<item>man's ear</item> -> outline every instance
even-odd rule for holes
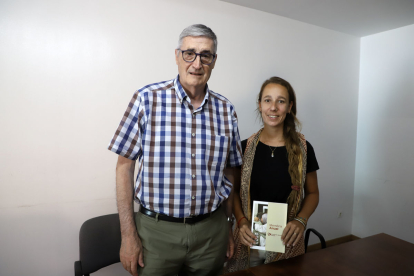
[[[217,53],[213,63],[210,65],[211,69],[214,69],[216,61],[217,61],[218,56]]]
[[[178,62],[179,50],[175,49],[175,57],[176,63],[178,66]]]

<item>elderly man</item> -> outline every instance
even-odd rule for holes
[[[121,261],[125,269],[133,275],[174,275],[183,270],[188,275],[219,275],[226,257],[231,258],[234,246],[230,224],[232,199],[231,194],[233,180],[238,182],[239,174],[237,167],[242,163],[237,117],[233,105],[224,97],[210,90],[207,83],[217,60],[217,37],[211,29],[203,25],[192,25],[183,30],[179,38],[179,44],[174,53],[179,74],[175,79],[148,85],[140,89],[133,95],[122,120],[108,148],[119,155],[116,170],[117,202],[121,225],[122,242],[120,252]],[[138,176],[133,190],[133,178],[136,159],[138,162]],[[140,204],[140,211],[134,217],[133,208],[133,199]]]

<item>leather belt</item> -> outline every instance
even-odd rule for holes
[[[140,210],[141,213],[145,215],[156,219],[158,214],[158,220],[162,220],[164,221],[180,223],[193,224],[201,221],[209,217],[214,213],[220,208],[220,206],[215,210],[213,212],[201,215],[196,216],[192,216],[184,218],[178,218],[165,215],[158,213],[155,212],[148,209],[147,209],[141,205]]]

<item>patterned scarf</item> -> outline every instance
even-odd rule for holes
[[[263,129],[261,130],[251,136],[247,141],[247,143],[243,158],[240,193],[243,212],[246,218],[251,219],[252,216],[250,202],[250,181],[253,165],[256,148],[259,141],[260,135]],[[224,271],[225,273],[237,271],[249,268],[250,258],[250,248],[241,243],[239,234],[239,228],[235,227],[233,234],[235,241],[235,253],[232,259],[228,261]],[[292,205],[288,207],[289,212],[288,221],[291,221],[298,214],[304,195],[304,186],[306,175],[307,152],[306,141],[304,135],[298,132],[300,143],[300,147],[302,151],[302,157],[299,163],[299,170],[302,175],[302,180],[300,184],[298,196],[295,199]],[[285,253],[282,253],[266,251],[266,256],[265,263],[268,263],[304,254],[304,239],[303,236],[299,242],[295,247],[290,249],[286,248]]]

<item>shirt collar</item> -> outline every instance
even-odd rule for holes
[[[182,86],[179,80],[179,75],[177,75],[177,76],[174,80],[174,85],[176,94],[179,99],[180,103],[182,104],[183,102],[188,96]],[[203,101],[201,105],[202,106],[208,101],[210,94],[209,89],[207,83],[206,86],[206,94]]]

